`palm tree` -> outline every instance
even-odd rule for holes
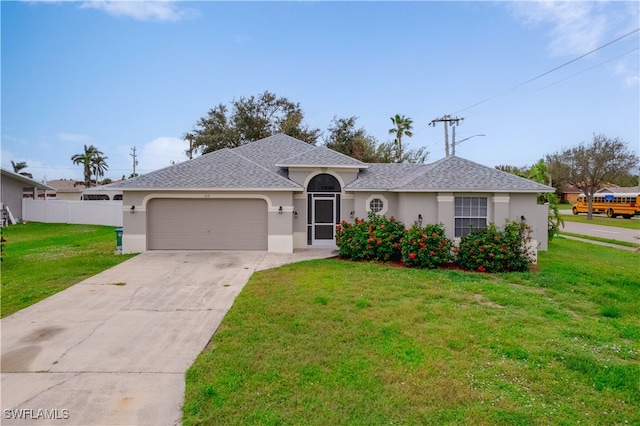
[[[15,173],[28,177],[32,179],[33,179],[33,175],[31,173],[27,172],[22,172],[20,171],[28,167],[27,163],[25,162],[19,162],[15,163],[14,161],[11,161],[12,166]]]
[[[101,156],[104,154],[92,145],[88,146],[84,144],[84,153],[76,154],[71,157],[73,164],[82,164],[84,169],[84,183],[86,188],[89,188],[91,186],[92,166],[93,159],[97,156]]]
[[[91,167],[92,171],[96,178],[96,185],[100,182],[100,178],[104,177],[105,172],[108,170],[108,165],[105,161],[109,158],[101,155],[101,153],[96,155],[92,158]]]
[[[394,144],[396,153],[395,158],[395,162],[403,162],[403,155],[402,138],[403,136],[412,137],[412,126],[413,120],[410,118],[403,115],[396,114],[391,120],[395,127],[389,129],[389,134],[394,134],[395,136]]]

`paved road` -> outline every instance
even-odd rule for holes
[[[610,239],[635,243],[640,243],[640,230],[634,230],[623,228],[588,224],[565,221],[564,228],[561,228],[561,231]],[[614,220],[625,220],[623,219],[611,219]]]
[[[253,272],[300,260],[333,256],[332,250],[307,250],[290,255],[270,254],[256,251],[250,252],[146,252],[0,321],[2,333],[1,362],[1,421],[3,425],[174,425],[179,423],[185,388],[184,373],[205,346]]]

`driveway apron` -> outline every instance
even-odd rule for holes
[[[185,385],[184,373],[203,349],[251,275],[265,259],[266,253],[261,251],[231,252],[207,251],[156,251],[144,253],[2,320],[1,400],[2,424],[121,425],[179,425]]]

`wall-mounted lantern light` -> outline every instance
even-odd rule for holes
[[[135,205],[132,205],[130,209],[130,213],[133,213],[131,214],[135,213]]]
[[[298,217],[298,213],[297,211],[293,211],[293,215],[295,219],[296,218]]]
[[[278,210],[279,214],[283,214],[283,208],[281,205]]]
[[[421,214],[419,214],[418,217],[418,223],[421,227],[423,220],[423,218]]]
[[[351,211],[350,212],[350,217],[353,218],[355,214],[355,211],[353,210]]]

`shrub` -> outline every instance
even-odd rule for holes
[[[414,222],[414,225],[407,231],[402,239],[401,244],[402,259],[407,266],[421,268],[436,268],[449,261],[453,261],[454,257],[452,250],[453,245],[451,240],[446,237],[443,224],[429,224],[423,227]]]
[[[336,228],[336,243],[339,249],[339,256],[355,260],[376,260],[385,261],[396,260],[400,258],[400,241],[404,232],[404,225],[393,217],[389,218],[370,212],[367,220],[356,218],[353,224],[343,220]]]
[[[528,250],[528,244],[531,240],[530,235],[532,230],[524,221],[514,222],[508,221],[501,231],[491,222],[487,228],[476,230],[461,238],[458,250],[458,262],[460,266],[466,269],[482,272],[498,272],[527,271],[532,259]]]

